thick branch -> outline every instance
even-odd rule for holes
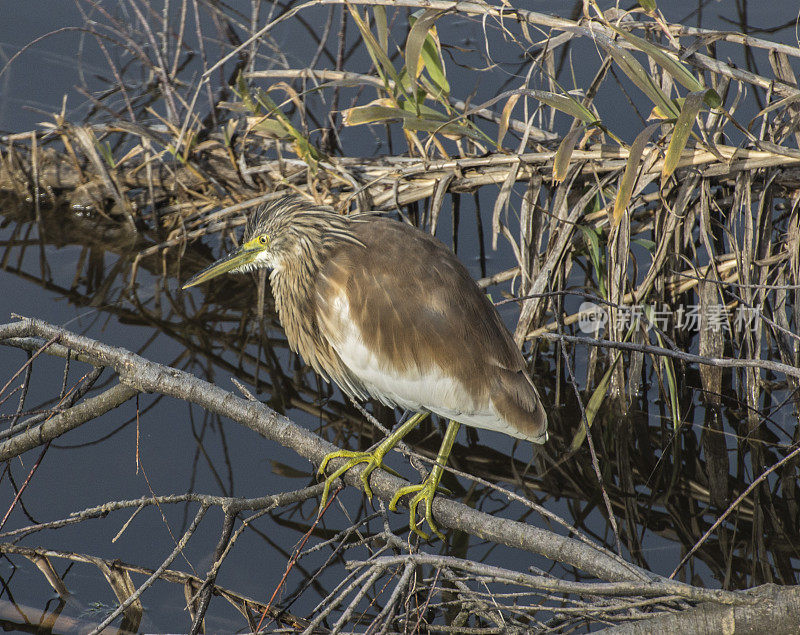
[[[800,586],[782,587],[770,584],[747,591],[753,601],[745,605],[733,606],[723,606],[711,603],[704,603],[692,609],[660,616],[652,619],[629,623],[602,632],[618,635],[643,635],[653,633],[680,633],[684,635],[704,635],[708,633],[730,633],[759,635],[765,633],[776,635],[780,633],[797,633],[800,629]]]
[[[56,415],[43,423],[0,444],[0,461],[5,461],[52,440],[113,409],[130,399],[139,392],[136,388],[120,383],[94,397],[85,400],[63,412]]]
[[[192,402],[216,414],[223,415],[296,452],[305,458],[317,464],[329,453],[338,448],[261,403],[249,401],[219,388],[188,373],[149,361],[127,350],[107,345],[36,319],[23,319],[15,323],[0,325],[0,339],[27,337],[57,338],[58,342],[81,352],[95,364],[112,368],[120,375],[120,382],[138,391],[157,393]],[[435,518],[442,526],[463,531],[479,538],[532,552],[581,570],[601,579],[612,581],[644,581],[661,579],[653,574],[583,543],[524,523],[490,515],[438,495],[433,504]],[[382,471],[374,471],[370,482],[374,495],[388,502],[396,490],[407,482]],[[360,488],[359,468],[345,473],[345,481]]]

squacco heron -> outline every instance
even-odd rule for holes
[[[444,540],[433,519],[432,503],[460,424],[496,431],[539,444],[547,440],[547,417],[536,389],[526,373],[526,363],[494,307],[453,253],[435,238],[411,226],[373,214],[341,215],[290,196],[259,207],[250,217],[240,247],[192,277],[183,288],[194,286],[224,273],[268,268],[277,311],[290,345],[321,376],[336,383],[344,393],[355,399],[375,398],[387,405],[416,412],[370,452],[339,450],[326,456],[319,467],[321,476],[332,459],[345,459],[345,463],[327,476],[320,509],[324,507],[332,482],[360,462],[366,464],[360,475],[365,493],[371,499],[369,476],[376,468],[384,468],[383,457],[431,411],[449,421],[437,459],[424,483],[400,488],[389,503],[392,511],[403,495],[414,494],[409,502],[411,530],[427,538],[416,522],[416,507],[424,501],[425,518],[434,533]]]

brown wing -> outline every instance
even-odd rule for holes
[[[534,440],[543,435],[546,425],[544,412],[535,389],[525,374],[525,362],[494,307],[452,252],[436,239],[414,228],[385,218],[376,217],[353,223],[354,233],[365,247],[344,243],[333,252],[319,280],[319,297],[332,297],[343,288],[349,303],[350,314],[362,334],[365,344],[401,372],[415,368],[423,372],[434,364],[461,382],[474,399],[474,406],[482,407],[492,401],[500,414],[522,437]]]

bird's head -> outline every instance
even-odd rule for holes
[[[183,285],[184,289],[200,284],[225,273],[242,273],[262,268],[279,269],[286,257],[300,256],[303,249],[310,249],[315,233],[308,220],[324,215],[335,216],[331,213],[317,208],[311,208],[297,197],[286,197],[257,208],[249,219],[240,246],[196,274]]]

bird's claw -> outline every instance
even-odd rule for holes
[[[410,525],[410,530],[427,540],[430,537],[425,532],[418,528],[416,520],[416,509],[420,502],[425,501],[425,519],[433,532],[445,543],[447,538],[438,529],[433,519],[432,506],[437,489],[441,489],[438,484],[429,476],[422,484],[405,486],[397,490],[389,504],[389,510],[395,511],[400,498],[407,494],[416,493],[409,502]]]
[[[338,468],[326,478],[320,504],[320,510],[324,509],[333,482],[343,474],[360,463],[368,463],[359,476],[362,482],[364,491],[371,502],[373,493],[369,485],[369,476],[375,469],[380,468],[389,473],[399,477],[399,473],[382,464],[384,454],[377,450],[372,452],[340,450],[327,454],[322,461],[317,472],[319,476],[323,475],[330,460],[338,458],[348,459],[346,463]]]

